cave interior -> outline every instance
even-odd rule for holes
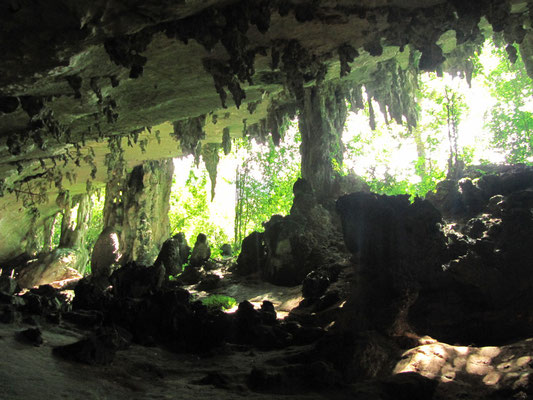
[[[243,395],[252,399],[533,399],[533,168],[526,165],[500,165],[482,173],[449,177],[424,199],[374,194],[337,170],[343,159],[342,133],[348,113],[375,101],[386,118],[414,128],[418,122],[416,84],[418,75],[427,70],[472,79],[472,56],[489,37],[497,37],[513,59],[518,48],[529,75],[533,77],[533,0],[326,0],[94,0],[8,0],[0,5],[0,210],[0,330],[2,398],[113,399],[235,398]],[[216,176],[219,151],[230,152],[232,138],[281,141],[288,121],[298,118],[302,178],[295,182],[293,206],[287,216],[273,216],[262,231],[245,237],[238,257],[212,261],[206,237],[200,235],[191,250],[181,234],[171,234],[168,216],[175,157],[191,156],[204,162],[212,178]],[[83,250],[91,206],[91,193],[105,189],[102,231],[91,254]],[[238,303],[229,313],[205,305],[194,296],[199,292],[233,296]],[[59,248],[50,246],[56,214],[63,214]],[[89,259],[92,274],[83,276]]]

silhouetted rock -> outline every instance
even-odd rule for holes
[[[182,284],[189,285],[197,284],[205,275],[201,270],[190,265],[186,265],[182,273],[178,276],[177,281]]]
[[[237,263],[235,269],[236,273],[244,276],[259,272],[261,271],[266,260],[266,250],[263,238],[263,234],[258,232],[253,232],[243,240],[240,253],[237,259]]]
[[[331,244],[341,239],[340,234],[333,224],[330,212],[317,202],[310,184],[305,179],[299,179],[294,185],[293,190],[295,196],[290,215],[283,217],[275,214],[268,222],[264,223],[265,231],[261,233],[254,232],[243,241],[241,253],[237,261],[236,272],[242,275],[247,275],[257,272],[262,279],[277,285],[288,286],[295,286],[301,283],[310,272],[328,263],[330,258],[336,256],[331,251]]]
[[[131,262],[115,271],[110,277],[110,281],[113,286],[113,290],[116,295],[120,297],[129,297],[138,298],[150,293],[153,293],[160,289],[166,277],[166,272],[163,265],[148,267]]]
[[[189,265],[195,268],[200,268],[210,258],[211,254],[211,250],[207,242],[207,238],[205,234],[200,233],[197,237],[196,242],[190,256]]]
[[[179,249],[179,252],[181,260],[181,265],[182,265],[186,264],[189,258],[191,249],[188,245],[187,241],[183,232],[180,232],[173,236],[173,240],[177,241]]]
[[[98,281],[93,277],[86,277],[78,282],[74,290],[75,295],[72,304],[74,309],[81,310],[103,310],[110,300],[110,293],[108,289],[110,284],[106,277],[103,282],[99,280]]]
[[[112,363],[114,359],[117,350],[123,350],[129,346],[128,340],[122,336],[118,330],[111,328],[106,328],[86,338],[72,344],[55,347],[52,354],[66,359],[92,365],[108,365]]]
[[[231,245],[229,244],[223,244],[221,248],[221,252],[222,256],[227,257],[231,257],[233,253],[233,250]]]
[[[166,276],[178,274],[182,269],[182,257],[180,253],[180,244],[175,238],[171,238],[166,240],[163,244],[159,254],[155,262],[154,261],[154,266],[158,266],[162,265],[165,269]]]
[[[221,278],[218,275],[214,274],[206,274],[198,284],[196,287],[197,290],[202,291],[211,291],[215,289],[219,286]]]
[[[43,342],[42,333],[39,328],[29,328],[18,332],[16,336],[17,340],[23,343],[29,344],[35,346],[40,346]]]
[[[438,225],[441,221],[440,213],[427,201],[417,199],[411,204],[407,196],[390,196],[362,193],[354,193],[340,198],[337,202],[337,209],[340,214],[346,245],[358,261],[357,284],[347,305],[354,313],[352,322],[357,326],[356,330],[366,330],[371,329],[383,332],[394,331],[397,335],[409,330],[404,310],[416,299],[418,291],[423,287],[432,285],[442,273],[442,267],[446,254],[446,240]]]
[[[8,295],[12,295],[16,292],[18,288],[16,280],[8,276],[4,275],[0,275],[0,292],[1,292]]]

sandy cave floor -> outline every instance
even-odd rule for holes
[[[257,366],[274,366],[285,365],[291,356],[309,350],[311,346],[293,346],[279,350],[261,351],[245,346],[226,345],[203,357],[190,354],[177,354],[158,347],[145,347],[133,344],[128,350],[118,351],[112,364],[107,366],[93,366],[63,360],[52,355],[53,347],[78,342],[87,332],[63,321],[60,325],[46,324],[41,327],[44,343],[38,347],[17,340],[17,333],[33,326],[25,323],[0,324],[0,400],[67,399],[71,400],[158,399],[314,399],[375,399],[362,395],[359,385],[346,386],[334,392],[281,395],[251,391],[246,383],[251,370]],[[524,394],[533,388],[533,338],[500,347],[476,347],[454,346],[427,337],[420,339],[420,345],[405,352],[393,373],[415,372],[439,382],[433,399],[487,399],[494,390],[517,390],[525,387]],[[229,295],[240,301],[247,299],[258,305],[264,300],[272,301],[281,319],[301,301],[301,287],[283,288],[255,280],[243,280],[226,276],[223,283],[214,293]],[[223,376],[223,382],[214,381],[201,384],[201,380],[211,376]],[[196,293],[201,297],[207,293]]]
[[[244,384],[246,377],[254,366],[302,349],[285,349],[281,351],[260,352],[255,350],[242,352],[226,348],[211,357],[203,358],[193,355],[172,353],[157,347],[145,347],[134,345],[127,350],[118,352],[112,366],[92,366],[64,361],[53,356],[51,351],[54,346],[72,343],[82,337],[69,330],[57,327],[43,330],[44,345],[37,347],[19,343],[15,338],[16,332],[21,330],[22,326],[2,325],[0,329],[0,351],[2,355],[0,372],[1,398],[6,400],[25,399],[31,400],[36,399],[102,400],[113,399],[218,399],[242,397],[253,399],[267,399],[276,398],[269,394],[252,393]],[[197,382],[212,372],[221,372],[231,377],[226,389],[220,389],[213,385],[202,385]],[[311,399],[328,397],[309,394],[290,397],[296,399]]]
[[[274,365],[299,352],[307,350],[307,346],[289,348],[273,351],[244,350],[234,346],[226,346],[208,357],[185,354],[175,354],[158,347],[145,347],[134,345],[127,350],[118,352],[111,366],[93,366],[64,361],[53,356],[51,351],[54,346],[71,343],[81,338],[82,334],[69,328],[48,326],[43,329],[43,345],[36,347],[15,340],[16,333],[27,326],[21,325],[1,325],[0,327],[0,371],[1,399],[8,400],[25,399],[29,400],[46,399],[98,400],[125,399],[137,400],[146,399],[233,399],[237,398],[258,399],[349,399],[350,388],[345,388],[340,392],[334,392],[281,395],[251,392],[246,385],[246,378],[255,365]],[[425,344],[407,351],[396,367],[395,373],[414,371],[440,382],[433,399],[482,399],[495,389],[507,388],[511,390],[522,387],[531,387],[533,376],[533,338],[506,346],[477,348],[454,346],[430,340]],[[229,378],[223,388],[216,384],[202,384],[198,381],[213,373],[220,373]],[[355,385],[352,390],[358,391]]]

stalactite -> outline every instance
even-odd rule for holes
[[[405,70],[401,67],[395,59],[379,64],[378,70],[374,74],[374,79],[365,84],[369,103],[370,99],[374,99],[378,104],[382,113],[387,114],[390,119],[394,119],[397,123],[402,124],[404,117],[409,127],[415,127],[417,122],[416,101],[416,94],[418,78],[418,71],[412,57],[411,61]],[[375,130],[375,117],[373,122],[372,109],[370,126]]]
[[[231,153],[232,144],[231,142],[230,131],[228,127],[223,128],[222,147],[225,155],[227,155]]]
[[[216,182],[217,176],[217,168],[219,161],[219,153],[220,145],[215,143],[207,143],[202,148],[202,158],[205,164],[206,168],[208,172],[211,183],[211,200],[213,200],[215,195]]]
[[[205,137],[204,127],[206,120],[206,115],[200,115],[200,116],[177,121],[173,123],[174,130],[173,133],[174,138],[179,141],[182,152],[186,155],[192,154],[196,158],[199,154],[200,149],[198,145]]]

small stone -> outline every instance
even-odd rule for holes
[[[218,275],[214,274],[207,274],[198,284],[196,287],[196,290],[201,291],[211,291],[215,289],[219,286],[221,279]]]
[[[31,328],[21,331],[16,334],[17,340],[23,343],[30,344],[38,347],[39,346],[44,343],[43,342],[42,333],[40,329],[38,328]]]

